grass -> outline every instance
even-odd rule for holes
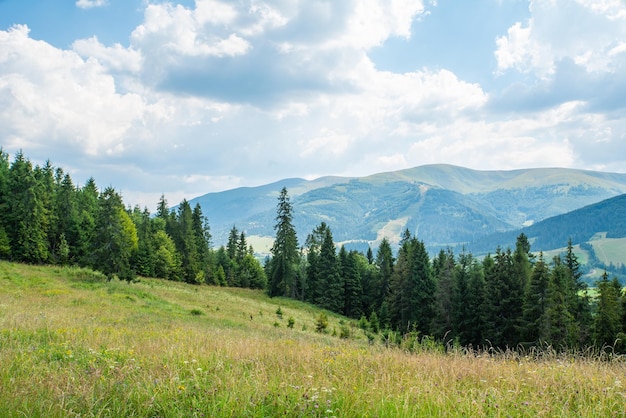
[[[435,349],[423,349],[416,353],[384,346],[379,339],[371,346],[362,332],[353,327],[350,339],[339,339],[342,318],[328,313],[330,334],[315,333],[315,321],[321,311],[308,305],[285,299],[270,299],[258,291],[195,286],[150,279],[138,283],[108,282],[97,274],[78,269],[28,266],[0,262],[0,417],[134,416],[141,417],[249,417],[300,416],[304,417],[493,416],[626,416],[626,364],[618,359],[600,361],[590,356],[561,356],[548,352],[530,355],[469,353],[458,350],[445,354]],[[288,328],[288,319],[293,317],[294,329]]]
[[[603,238],[605,239],[596,240],[589,242],[592,244],[595,253],[599,260],[608,265],[612,263],[615,265],[626,264],[625,255],[626,257],[626,238]]]

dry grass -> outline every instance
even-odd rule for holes
[[[414,354],[377,343],[371,346],[360,332],[353,328],[353,338],[347,340],[314,332],[318,310],[293,301],[269,299],[257,291],[186,286],[182,284],[145,279],[139,284],[109,283],[83,270],[0,264],[0,416],[147,416],[178,417],[201,416],[355,416],[387,417],[408,416],[626,416],[626,365],[618,360],[602,361],[587,357],[546,355],[540,358],[510,354],[488,355],[458,352],[446,354],[427,350]],[[330,315],[331,328],[340,328],[340,318]],[[290,315],[296,321],[293,330],[286,327]],[[282,320],[275,314],[279,305],[284,314]]]

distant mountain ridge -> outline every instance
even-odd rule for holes
[[[375,246],[385,236],[393,243],[398,241],[402,231],[407,228],[430,247],[453,246],[476,241],[494,233],[510,231],[626,193],[626,174],[558,168],[542,168],[501,171],[480,171],[457,166],[440,164],[430,165],[360,177],[322,177],[314,180],[288,179],[257,187],[241,188],[203,195],[189,201],[193,205],[199,203],[210,224],[216,247],[225,244],[229,229],[235,226],[249,237],[273,237],[277,197],[282,187],[287,187],[294,209],[294,222],[301,244],[316,225],[323,221],[329,225],[337,242],[360,248],[370,245]]]

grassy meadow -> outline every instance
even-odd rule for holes
[[[459,416],[513,417],[626,416],[626,362],[619,359],[596,359],[591,356],[573,355],[561,356],[548,352],[532,355],[502,353],[490,355],[454,350],[446,354],[428,344],[417,345],[403,344],[413,350],[386,347],[378,336],[371,345],[366,335],[353,324],[329,313],[328,334],[316,333],[315,321],[321,310],[291,300],[270,299],[258,291],[197,286],[152,279],[141,279],[140,283],[108,282],[98,274],[83,269],[29,266],[0,262],[0,417],[277,417],[406,417]],[[337,337],[341,329],[350,331],[349,339]]]

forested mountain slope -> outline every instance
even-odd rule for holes
[[[567,213],[549,218],[526,228],[488,236],[468,246],[473,251],[479,253],[493,250],[494,244],[497,245],[513,247],[518,233],[524,233],[532,243],[533,251],[548,250],[561,247],[571,238],[573,244],[581,244],[589,241],[598,233],[606,234],[606,238],[626,238],[626,193]]]
[[[448,165],[426,165],[409,169],[377,174],[359,178],[325,177],[316,180],[290,179],[267,185],[206,194],[190,201],[192,205],[199,203],[210,222],[215,245],[225,244],[230,228],[235,225],[253,239],[257,236],[273,237],[276,197],[283,186],[288,188],[294,207],[294,224],[302,240],[322,220],[331,226],[338,241],[360,248],[370,245],[375,246],[384,237],[397,244],[401,233],[406,227],[421,238],[431,248],[472,242],[491,234],[513,230],[583,207],[626,192],[626,174],[610,173],[558,168],[547,168],[501,171],[482,171]]]

